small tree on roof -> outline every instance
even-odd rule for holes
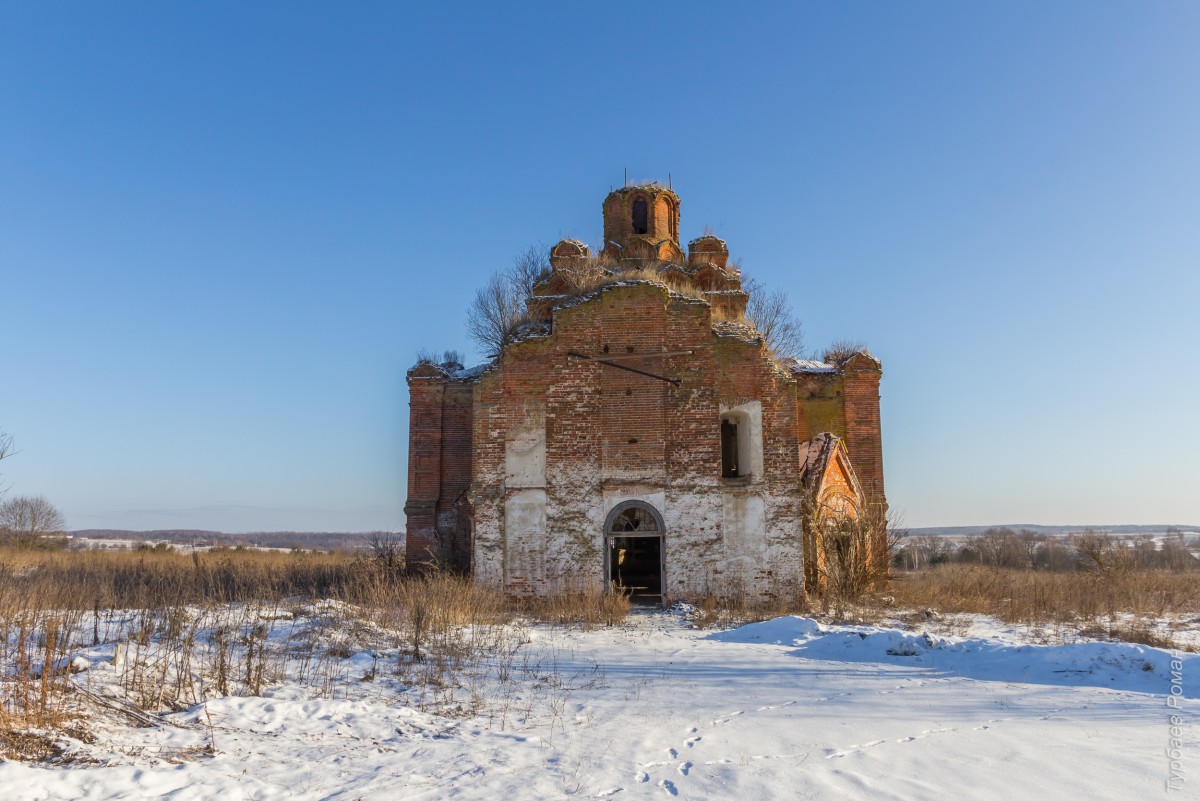
[[[479,289],[467,313],[467,331],[471,338],[489,358],[498,357],[515,338],[522,325],[529,322],[526,305],[535,285],[548,271],[547,249],[536,245],[531,245],[515,257],[508,267],[494,273],[485,285]]]
[[[757,330],[772,353],[778,358],[799,357],[803,351],[805,343],[802,324],[793,311],[787,292],[779,288],[769,291],[759,282],[751,276],[743,276],[741,284],[748,297],[746,316]]]

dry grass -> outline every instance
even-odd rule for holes
[[[765,587],[753,586],[742,577],[727,575],[710,580],[707,593],[689,606],[688,617],[693,624],[701,628],[728,627],[766,620],[784,615],[811,614],[811,609],[803,588],[799,582],[772,580]]]
[[[590,585],[582,589],[567,589],[547,597],[530,599],[522,603],[524,614],[539,622],[570,626],[588,629],[602,626],[609,627],[620,625],[633,607],[627,595],[619,592],[607,592],[599,586]]]
[[[991,615],[1010,623],[1071,622],[1123,615],[1158,618],[1171,614],[1188,614],[1200,611],[1200,583],[1194,574],[1155,570],[1131,570],[1108,575],[1084,571],[1058,572],[955,565],[943,565],[927,571],[895,574],[887,593],[895,599],[895,606],[920,609],[933,608],[945,612],[967,612]]]
[[[877,594],[858,611],[865,618],[885,616],[891,607],[942,613],[972,613],[992,616],[1004,622],[1038,627],[1053,626],[1080,636],[1133,642],[1167,648],[1178,645],[1154,625],[1175,617],[1200,614],[1200,584],[1192,572],[1130,569],[1105,573],[1094,571],[1051,571],[963,565],[941,565],[924,571],[896,573],[887,589]]]
[[[464,701],[463,690],[489,671],[511,678],[526,619],[583,627],[619,625],[629,610],[626,599],[599,591],[569,592],[523,605],[458,575],[438,573],[410,578],[374,559],[346,554],[296,554],[244,551],[219,551],[186,555],[172,552],[35,552],[0,549],[0,753],[14,758],[56,759],[55,733],[70,730],[85,732],[88,718],[99,710],[149,726],[159,712],[184,709],[213,697],[236,693],[257,694],[284,679],[306,685],[327,697],[348,682],[373,681],[377,671],[388,671],[414,690],[415,703],[443,709],[475,708],[487,695],[473,690]],[[89,693],[72,673],[71,660],[87,649],[108,649],[119,675],[120,703]],[[365,650],[392,655],[365,675],[349,675],[346,658]]]
[[[344,598],[355,593],[370,566],[351,555],[220,550],[193,554],[153,551],[74,551],[48,552],[0,548],[0,611],[16,608],[63,609],[140,608],[211,602],[225,603],[246,600],[270,600],[293,596]]]
[[[353,684],[388,675],[408,686],[406,701],[450,714],[488,714],[502,727],[531,713],[511,707],[514,682],[535,675],[546,692],[540,703],[559,710],[570,687],[596,678],[592,675],[563,679],[555,662],[530,662],[524,647],[528,622],[588,628],[620,625],[631,609],[626,597],[596,589],[565,588],[552,597],[518,602],[457,575],[437,573],[410,579],[374,559],[346,554],[299,554],[221,551],[193,555],[153,552],[31,552],[0,549],[0,755],[43,760],[59,759],[58,733],[68,731],[81,740],[97,710],[146,726],[161,712],[186,708],[229,693],[258,694],[286,678],[327,697]],[[1171,641],[1153,621],[1200,611],[1200,586],[1193,574],[1146,570],[1050,572],[947,564],[921,573],[897,573],[886,592],[893,599],[884,605],[881,592],[870,593],[858,606],[867,614],[893,614],[895,608],[988,614],[1009,622],[1036,625],[1060,623],[1081,634],[1171,647]],[[696,605],[692,616],[697,625],[726,625],[809,611],[798,587],[778,587],[764,596],[726,583]],[[121,693],[118,701],[88,692],[86,675],[72,676],[71,660],[82,653],[112,653]],[[348,657],[367,651],[381,655],[367,673],[351,674]],[[485,708],[499,697],[503,707]]]
[[[767,620],[785,615],[808,614],[812,611],[803,598],[797,595],[760,597],[738,594],[707,595],[697,602],[689,617],[692,623],[699,628],[727,628]]]
[[[576,297],[588,294],[609,285],[625,281],[643,281],[661,285],[678,294],[710,304],[710,299],[704,292],[679,275],[661,270],[663,265],[652,265],[633,267],[602,258],[590,260],[586,265],[562,272],[569,282],[569,297]],[[720,322],[736,322],[750,325],[744,314],[732,315],[713,305],[713,320]]]

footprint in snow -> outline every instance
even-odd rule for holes
[[[669,796],[678,796],[678,790],[673,782],[663,779],[658,784]]]
[[[687,761],[677,766],[677,769],[680,774],[684,776],[687,776],[693,766],[693,762]]]
[[[709,725],[717,725],[728,722],[738,716],[745,714],[745,710],[740,710],[728,714],[720,718],[712,720]]]
[[[824,749],[826,752],[825,759],[846,757],[853,753],[860,751],[864,749],[879,745],[887,741],[884,740],[877,740],[859,744],[855,744],[850,746],[844,750],[840,751],[833,749]]]
[[[678,756],[678,752],[674,747],[665,749],[667,754],[672,760]]]
[[[640,771],[635,775],[635,780],[639,783],[645,783],[650,780],[650,776],[644,772]]]
[[[692,748],[695,744],[703,739],[702,736],[696,736],[687,739],[685,743],[687,748]]]

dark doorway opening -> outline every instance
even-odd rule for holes
[[[608,579],[613,591],[626,593],[635,604],[660,605],[664,602],[664,575],[663,530],[661,516],[650,506],[638,501],[630,501],[618,505],[610,514],[606,526]]]
[[[613,535],[609,537],[609,554],[610,580],[616,590],[627,593],[635,603],[662,604],[662,538],[656,535],[625,536]]]

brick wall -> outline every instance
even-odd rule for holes
[[[408,495],[405,507],[407,564],[410,571],[435,560],[437,554],[436,543],[437,504],[441,496],[443,424],[442,411],[445,388],[445,377],[441,370],[430,365],[422,365],[409,372],[410,410],[408,483]]]
[[[881,501],[885,497],[883,469],[879,386],[882,374],[878,361],[859,353],[843,365],[844,376],[843,403],[845,425],[844,436],[855,472],[868,498]]]
[[[645,500],[661,512],[668,528],[664,540],[667,592],[672,597],[693,597],[748,587],[760,594],[801,592],[800,513],[797,479],[799,431],[794,383],[765,358],[759,343],[714,336],[708,304],[671,295],[656,284],[608,287],[589,301],[554,312],[554,336],[516,344],[475,386],[471,501],[475,512],[474,550],[476,576],[517,596],[606,581],[604,518],[623,500]],[[763,475],[728,483],[720,477],[720,412],[749,400],[763,403]],[[514,452],[539,447],[529,433],[529,420],[544,420],[544,479],[540,484],[524,472],[519,486],[509,486]],[[566,354],[573,351],[680,380],[680,387]]]

